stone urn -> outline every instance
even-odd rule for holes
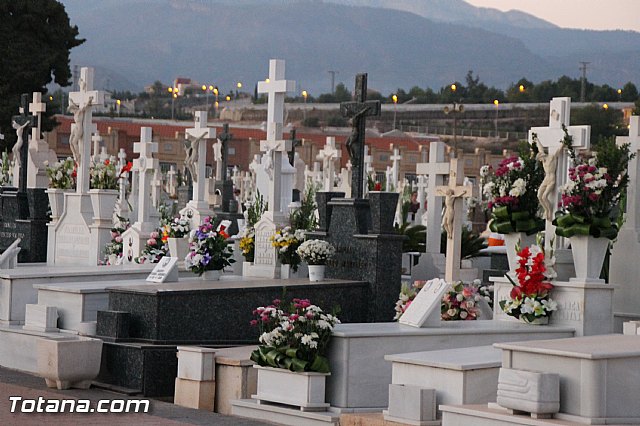
[[[45,191],[49,199],[49,204],[51,211],[51,222],[56,222],[62,214],[64,209],[64,193],[70,193],[72,190],[59,189],[55,188],[50,188]]]
[[[67,389],[71,387],[83,389],[89,389],[92,380],[96,378],[100,370],[103,340],[83,337],[72,336],[53,339],[40,338],[37,343],[37,358],[38,374],[44,378],[48,387],[60,389]]]
[[[590,281],[596,281],[601,282],[600,275],[610,240],[606,238],[597,238],[590,235],[586,236],[582,235],[576,235],[570,238],[576,276],[577,280]]]
[[[187,236],[179,238],[168,238],[167,241],[169,249],[169,253],[171,257],[177,257],[180,261],[184,261],[184,260],[189,252],[189,241]]]
[[[118,190],[92,189],[89,192],[91,199],[93,210],[93,217],[97,224],[106,224],[111,227],[114,210],[118,196]]]

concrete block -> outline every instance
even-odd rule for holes
[[[176,378],[175,389],[174,404],[188,408],[199,409],[203,409],[209,411],[213,411],[215,398],[215,381],[200,381]]]
[[[202,381],[215,381],[215,350],[213,349],[194,346],[177,346],[178,368],[178,373],[177,377],[183,379]]]
[[[389,384],[389,407],[387,413],[385,413],[385,419],[388,416],[394,419],[404,419],[414,421],[432,421],[436,419],[436,389],[429,389],[417,386],[396,384]],[[386,420],[393,420],[389,418]]]
[[[623,323],[623,334],[626,335],[640,335],[640,321],[629,321]]]
[[[45,332],[59,332],[57,325],[58,315],[57,308],[53,306],[40,305],[36,304],[27,304],[25,307],[25,324],[22,328],[26,330]]]
[[[514,369],[506,368],[500,368],[497,396],[497,403],[501,406],[505,408],[539,414],[546,414],[557,413],[560,408],[560,392],[559,375],[552,373],[545,373]]]

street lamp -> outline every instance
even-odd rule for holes
[[[450,106],[445,106],[443,110],[446,115],[452,114],[453,118],[453,131],[454,147],[452,157],[455,158],[457,157],[457,136],[456,132],[457,122],[457,114],[464,112],[464,107],[461,103],[455,102]],[[455,83],[451,87],[455,93]]]
[[[116,111],[119,118],[120,116],[121,100],[119,99],[117,99],[116,102]]]
[[[215,118],[217,118],[219,104],[218,100],[219,91],[217,86],[215,86],[213,87],[213,91],[215,98],[215,108],[214,110],[215,114]]]
[[[394,95],[393,93],[392,98],[394,105],[394,111],[393,126],[394,131],[396,129],[396,125],[397,107],[398,97],[395,93]]]
[[[236,87],[237,87],[236,91],[236,95],[235,98],[238,99],[239,95],[239,91],[242,87],[242,83],[241,82],[237,82]]]
[[[208,85],[202,85],[201,88],[205,93],[206,95],[206,109],[208,112],[209,108],[209,94],[214,91],[214,86],[212,85],[206,86]]]
[[[609,105],[606,103],[604,103],[602,107],[605,111],[609,109]]]
[[[622,89],[618,89],[617,92],[619,96],[619,100],[621,103],[622,99]]]
[[[174,113],[175,107],[174,109],[175,100],[178,96],[179,92],[179,89],[175,87],[170,87],[169,86],[168,91],[172,96],[171,116],[171,120],[174,120]]]
[[[303,121],[306,121],[306,105],[308,96],[308,92],[306,90],[302,90],[302,95],[304,99],[304,105],[305,103],[303,110]]]
[[[499,104],[499,100],[495,99],[493,102],[496,107],[495,124],[495,132],[496,138],[499,138],[498,131],[498,120]]]
[[[521,84],[519,87],[519,91],[520,93],[524,93],[525,91],[525,86]]]

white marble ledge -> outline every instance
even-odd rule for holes
[[[606,283],[603,281],[587,281],[579,280],[576,278],[571,278],[570,281],[554,281],[550,282],[556,287],[563,288],[574,288],[597,289],[609,289],[614,290],[620,286],[616,284]],[[506,277],[502,276],[494,276],[489,278],[490,282],[503,283],[511,283]]]
[[[346,338],[369,337],[395,337],[417,335],[462,335],[493,334],[497,333],[508,334],[528,332],[537,333],[573,333],[576,329],[565,326],[534,326],[518,322],[491,320],[476,320],[474,321],[442,321],[440,327],[424,328],[418,328],[394,322],[378,323],[358,323],[338,324],[333,331],[333,336]]]
[[[18,268],[12,269],[0,269],[0,278],[4,279],[52,277],[67,276],[98,275],[120,275],[130,273],[150,273],[156,265],[154,264],[137,264],[113,266],[52,266],[43,263],[41,266],[33,266],[36,264],[27,264],[30,266],[22,266],[18,265]]]
[[[140,280],[130,280],[126,281],[120,281],[82,282],[61,283],[45,284],[34,284],[33,287],[38,290],[42,290],[67,293],[87,294],[96,293],[104,293],[107,288],[118,287],[123,287],[135,285],[140,285],[144,282]]]
[[[550,340],[542,340],[526,342],[504,343],[496,343],[492,346],[501,349],[522,352],[536,353],[574,358],[587,359],[594,360],[601,359],[624,358],[640,356],[640,337],[631,335],[609,334],[611,335],[601,335],[581,337]]]
[[[78,338],[77,334],[73,332],[69,332],[65,330],[62,330],[54,332],[48,332],[24,329],[23,330],[23,325],[0,325],[0,333],[14,333],[18,334],[29,335],[38,338],[45,338],[51,340],[73,340]]]
[[[120,287],[118,282],[108,288],[129,292],[153,294],[167,292],[232,289],[244,289],[270,287],[279,287],[284,286],[291,288],[299,286],[304,287],[324,286],[329,285],[338,287],[344,285],[352,285],[354,284],[369,285],[364,282],[345,280],[329,279],[317,282],[310,282],[308,278],[286,280],[267,278],[246,277],[234,275],[222,275],[219,281],[210,281],[204,280],[196,276],[193,278],[180,278],[178,282],[158,284],[148,283],[142,280],[138,286],[133,285],[124,287]]]
[[[489,368],[496,368],[502,366],[502,351],[491,346],[474,347],[457,349],[426,351],[400,354],[386,355],[385,360],[395,363],[417,365],[453,370],[462,371]]]
[[[466,424],[471,425],[475,418],[475,423],[486,425],[513,425],[542,426],[575,426],[580,423],[564,420],[554,418],[550,419],[533,419],[528,414],[514,415],[510,414],[504,409],[488,407],[487,404],[472,404],[468,405],[439,405],[438,409],[445,413],[442,417],[446,417],[446,413],[458,414],[469,417],[459,418],[455,417],[456,425],[461,424]],[[466,423],[458,423],[462,421]]]

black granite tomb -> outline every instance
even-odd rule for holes
[[[237,234],[239,230],[237,221],[244,218],[237,208],[233,211],[232,206],[238,203],[234,203],[233,182],[228,178],[227,173],[228,143],[234,137],[229,131],[229,126],[226,122],[223,126],[223,132],[217,137],[222,144],[221,153],[222,161],[220,165],[222,173],[221,181],[215,181],[215,191],[221,198],[221,204],[218,208],[214,209],[215,217],[214,225],[217,226],[222,220],[228,220],[232,223],[226,231],[229,235],[233,235]]]

